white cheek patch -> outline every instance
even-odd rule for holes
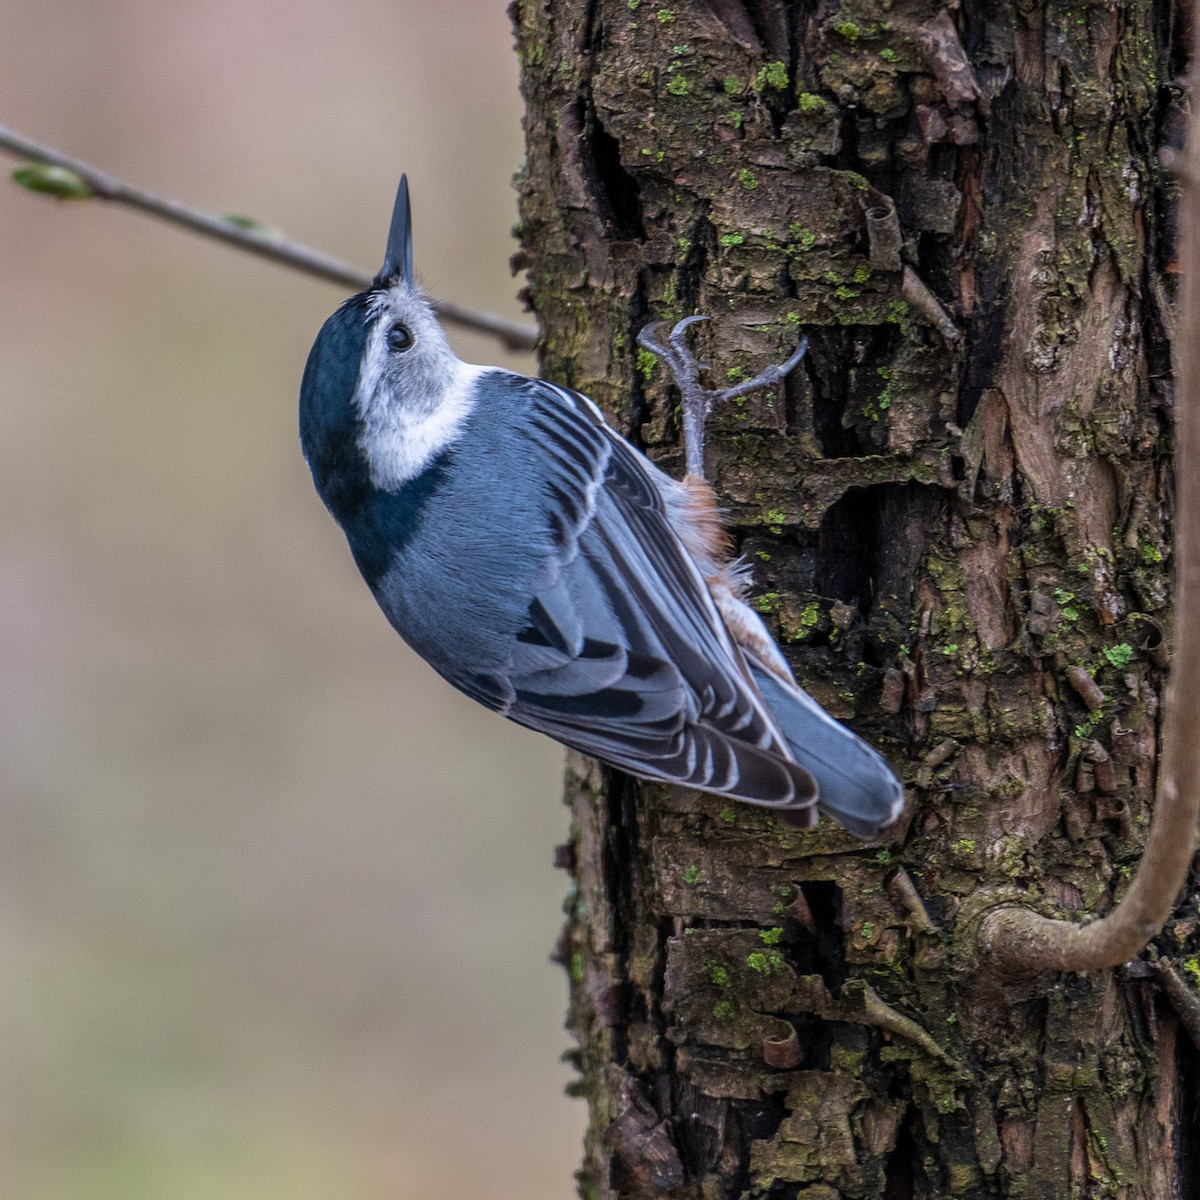
[[[466,421],[475,404],[474,385],[482,374],[494,369],[451,360],[444,389],[431,405],[408,406],[387,403],[376,392],[382,385],[384,355],[367,354],[355,394],[363,424],[358,444],[366,457],[371,484],[383,491],[397,491],[405,483],[421,474],[433,459],[460,436]]]

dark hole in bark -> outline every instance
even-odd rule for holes
[[[675,1107],[680,1134],[679,1140],[688,1177],[701,1180],[714,1171],[720,1174],[723,1186],[720,1195],[731,1197],[742,1197],[750,1186],[749,1163],[750,1142],[772,1140],[787,1113],[782,1093],[771,1094],[760,1100],[738,1101],[706,1099],[710,1105],[720,1103],[720,1121],[712,1123],[714,1130],[719,1128],[721,1140],[701,1158],[690,1157],[688,1124],[693,1111],[688,1105],[687,1095],[681,1092]]]
[[[588,158],[591,166],[590,181],[600,203],[602,217],[612,224],[614,234],[619,238],[641,240],[645,238],[640,190],[637,183],[621,164],[618,143],[604,128],[595,112],[591,110],[587,114],[585,127]]]
[[[803,1066],[815,1069],[828,1069],[830,1057],[831,1033],[829,1024],[811,1016],[800,1015],[785,1017],[796,1031]]]
[[[957,318],[957,313],[954,298],[958,293],[959,284],[958,269],[951,240],[943,233],[923,231],[917,234],[917,270],[921,279],[934,294],[952,318]],[[904,221],[902,212],[902,228],[906,228]]]
[[[1190,1040],[1186,1032],[1181,1028],[1177,1034],[1178,1078],[1181,1086],[1179,1144],[1181,1191],[1179,1200],[1200,1200],[1200,1051]]]
[[[850,326],[843,328],[829,328],[811,332],[807,376],[811,387],[813,432],[824,457],[853,457],[880,452],[885,448],[889,379],[887,364],[895,357],[902,335],[895,326]]]
[[[760,1101],[746,1101],[734,1103],[742,1128],[748,1139],[758,1140],[772,1138],[778,1129],[787,1113],[783,1093],[776,1093],[765,1097]]]
[[[1020,471],[1015,471],[1011,477],[1013,501],[1013,507],[1021,516],[1022,525],[1027,537],[1028,535],[1028,518],[1024,498],[1024,488]]]
[[[914,1128],[919,1117],[915,1108],[911,1108],[900,1126],[895,1146],[885,1168],[885,1182],[882,1200],[913,1200],[915,1193],[917,1142]]]
[[[783,921],[783,935],[777,948],[799,976],[819,974],[827,986],[836,992],[848,975],[844,960],[844,933],[841,926],[841,895],[835,884],[816,881],[798,885],[811,916],[811,924],[790,917]],[[830,1063],[833,1025],[812,1015],[781,1012],[776,1014],[790,1023],[795,1032],[802,1066],[807,1069],[827,1070]]]
[[[995,366],[1000,362],[1005,316],[1005,307],[1000,293],[1000,286],[990,275],[981,277],[980,304],[968,325],[966,333],[965,374],[957,402],[956,423],[964,430],[973,416],[984,389],[993,386]]]
[[[710,1096],[700,1091],[690,1080],[676,1075],[673,1079],[674,1085],[672,1103],[677,1116],[675,1141],[688,1178],[703,1179],[716,1166],[728,1139],[730,1103],[727,1099]]]
[[[789,5],[782,0],[746,0],[744,6],[765,53],[773,60],[789,61],[788,11]]]
[[[1172,43],[1170,12],[1176,6],[1163,6],[1159,11],[1160,29],[1156,31],[1162,44],[1172,44],[1171,63],[1179,62],[1169,76],[1172,80],[1157,89],[1152,110],[1152,146],[1159,152],[1183,153],[1186,136],[1186,103],[1184,91],[1179,81],[1185,78],[1189,69],[1182,49],[1184,38],[1178,38]],[[1182,188],[1180,179],[1164,171],[1149,187],[1149,200],[1160,235],[1150,241],[1154,249],[1153,271],[1174,292],[1172,275],[1179,248],[1179,206]],[[1165,332],[1169,322],[1166,314],[1162,313],[1160,299],[1162,291],[1155,286],[1155,280],[1142,287],[1143,302],[1151,319],[1144,321],[1142,327],[1147,336],[1145,349],[1148,375],[1153,379],[1170,377],[1172,370],[1170,341]]]
[[[836,154],[821,156],[827,165],[840,169],[856,169],[861,165],[858,156],[858,134],[857,105],[850,104],[838,107],[839,125],[838,148]]]
[[[905,604],[909,585],[930,540],[945,523],[945,498],[936,488],[907,482],[849,489],[826,513],[819,531],[816,576],[812,590],[823,596],[839,599],[856,607],[861,619],[869,618],[877,597],[884,596]],[[865,661],[874,662],[873,655],[867,652]]]
[[[840,888],[833,881],[806,881],[799,885],[812,915],[814,926],[809,938],[797,942],[791,949],[799,974],[818,974],[836,996],[848,976],[845,960],[842,918],[842,897]]]
[[[817,587],[820,594],[852,604],[864,615],[868,614],[874,599],[874,575],[880,552],[880,528],[882,513],[882,487],[850,488],[826,513],[821,525],[818,549]]]
[[[766,1095],[761,1101],[735,1101],[732,1106],[734,1119],[729,1122],[730,1148],[735,1145],[740,1152],[738,1166],[726,1180],[726,1196],[740,1196],[750,1187],[749,1162],[749,1149],[752,1141],[769,1141],[774,1139],[780,1126],[788,1113],[783,1092]]]
[[[809,1190],[799,1183],[783,1182],[776,1182],[765,1195],[767,1200],[799,1200],[802,1192]]]
[[[852,457],[864,453],[865,449],[853,425],[844,422],[849,392],[849,376],[843,367],[849,351],[843,339],[835,331],[829,335],[814,335],[808,357],[814,365],[809,377],[812,383],[812,417],[814,434],[824,457]]]
[[[1152,9],[1157,18],[1154,36],[1160,47],[1168,47],[1170,66],[1163,76],[1171,81],[1158,89],[1151,112],[1153,120],[1153,146],[1181,154],[1187,135],[1187,114],[1186,85],[1181,85],[1189,70],[1187,49],[1192,37],[1186,27],[1187,17],[1181,5],[1154,5]],[[1165,171],[1152,192],[1154,216],[1162,233],[1152,241],[1157,277],[1162,278],[1175,263],[1180,239],[1180,208],[1181,180]],[[1170,376],[1170,346],[1164,335],[1150,337],[1150,376]],[[1146,288],[1146,294],[1153,297],[1153,288]]]

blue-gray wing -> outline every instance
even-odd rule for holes
[[[528,608],[527,623],[514,639],[508,669],[493,673],[448,672],[456,686],[520,723],[639,776],[674,782],[754,803],[785,807],[815,817],[816,783],[792,758],[740,654],[725,628],[698,569],[672,527],[655,468],[605,426],[587,398],[539,381],[526,383],[528,451],[544,475],[545,522],[554,546]]]

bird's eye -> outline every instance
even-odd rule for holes
[[[412,334],[408,327],[400,323],[396,323],[388,330],[387,339],[390,350],[397,352],[403,352],[409,350],[414,344]]]

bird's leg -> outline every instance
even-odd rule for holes
[[[685,343],[686,331],[692,324],[710,319],[703,315],[692,315],[675,324],[666,344],[660,343],[655,336],[666,323],[655,322],[643,328],[637,336],[638,345],[663,359],[671,370],[682,396],[682,418],[686,472],[704,481],[704,443],[705,421],[714,404],[730,401],[755,391],[778,386],[803,358],[808,348],[808,338],[802,335],[796,350],[785,363],[770,366],[753,378],[725,389],[713,390],[702,388],[698,379],[699,372],[708,368],[705,364],[697,362]]]

